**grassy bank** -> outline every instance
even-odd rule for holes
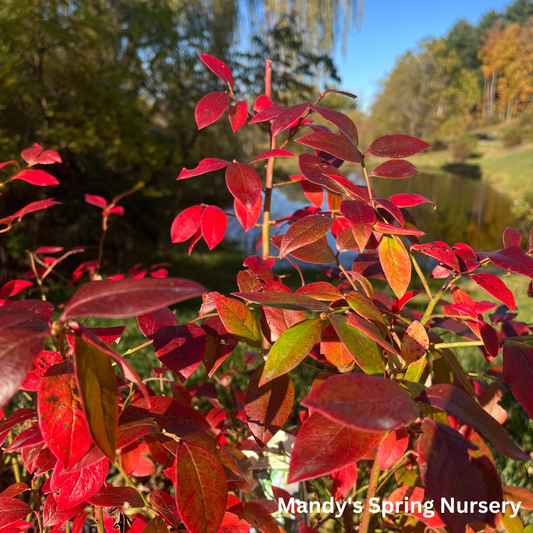
[[[478,166],[481,172],[482,179],[488,182],[494,187],[515,199],[523,197],[525,193],[533,191],[533,143],[524,144],[511,148],[506,148],[497,142],[488,144],[479,144],[477,150],[479,157],[467,159],[464,164],[471,167]],[[409,159],[421,171],[435,173],[445,173],[443,166],[450,162],[450,154],[447,150],[423,153]],[[370,161],[375,165],[377,161]]]

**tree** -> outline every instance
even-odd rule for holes
[[[475,73],[463,69],[455,51],[448,49],[444,39],[428,39],[420,45],[418,50],[410,51],[397,60],[396,66],[383,83],[381,91],[372,107],[372,111],[378,123],[381,123],[383,129],[392,127],[399,131],[432,139],[439,134],[439,130],[444,130],[447,122],[456,117],[464,117],[467,110],[475,105],[479,97]]]
[[[465,19],[458,20],[446,36],[446,43],[449,50],[454,50],[461,63],[462,67],[468,70],[475,70],[479,68],[480,62],[477,56],[479,48],[479,36],[476,28]]]

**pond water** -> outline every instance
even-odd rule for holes
[[[400,180],[371,178],[371,185],[378,197],[387,198],[392,195],[402,193],[419,194],[433,201],[437,206],[436,211],[431,204],[423,204],[409,209],[426,235],[421,238],[421,243],[442,240],[451,245],[457,242],[463,242],[473,247],[477,251],[488,251],[503,247],[502,234],[506,227],[515,225],[516,220],[512,212],[512,201],[509,197],[493,188],[481,180],[450,174],[443,176],[420,173],[410,178]],[[296,184],[274,188],[272,200],[272,218],[278,218],[290,215],[297,209],[310,205],[303,193],[300,186]],[[255,246],[260,234],[258,227],[245,234],[239,224],[234,218],[230,218],[227,235],[230,240],[237,243],[249,255],[255,253]],[[365,185],[364,176],[353,173],[348,176],[357,185]],[[355,254],[342,254],[348,266]],[[334,239],[330,243],[335,250]],[[323,204],[323,210],[328,208]]]

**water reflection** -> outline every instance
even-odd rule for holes
[[[410,209],[420,228],[427,233],[420,242],[430,242],[436,240],[443,240],[451,244],[464,241],[478,251],[502,248],[502,234],[506,227],[513,226],[516,221],[512,213],[512,202],[510,198],[494,189],[481,180],[454,175],[440,176],[420,173],[410,179],[400,180],[373,178],[371,184],[378,197],[387,198],[392,195],[402,193],[419,194],[437,203],[436,211],[431,204],[424,204]],[[297,209],[309,205],[299,185],[289,185],[284,187],[276,187],[273,192],[272,203],[272,218],[279,218],[290,215]],[[231,240],[239,244],[248,255],[255,253],[255,247],[260,234],[258,227],[245,234],[237,221],[232,218],[228,226],[227,236]],[[352,173],[349,178],[359,185],[364,185],[364,176]],[[344,255],[348,265],[355,254]],[[324,203],[323,209],[328,209]],[[334,249],[334,239],[331,243]]]

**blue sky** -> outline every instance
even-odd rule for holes
[[[358,104],[364,109],[369,106],[383,76],[394,67],[395,59],[409,49],[415,47],[417,42],[427,36],[444,36],[458,19],[465,18],[475,25],[483,14],[493,8],[500,12],[511,0],[364,0],[364,15],[360,29],[355,28],[351,29],[347,39],[345,55],[340,50],[334,55],[342,82],[341,87],[358,95]]]

